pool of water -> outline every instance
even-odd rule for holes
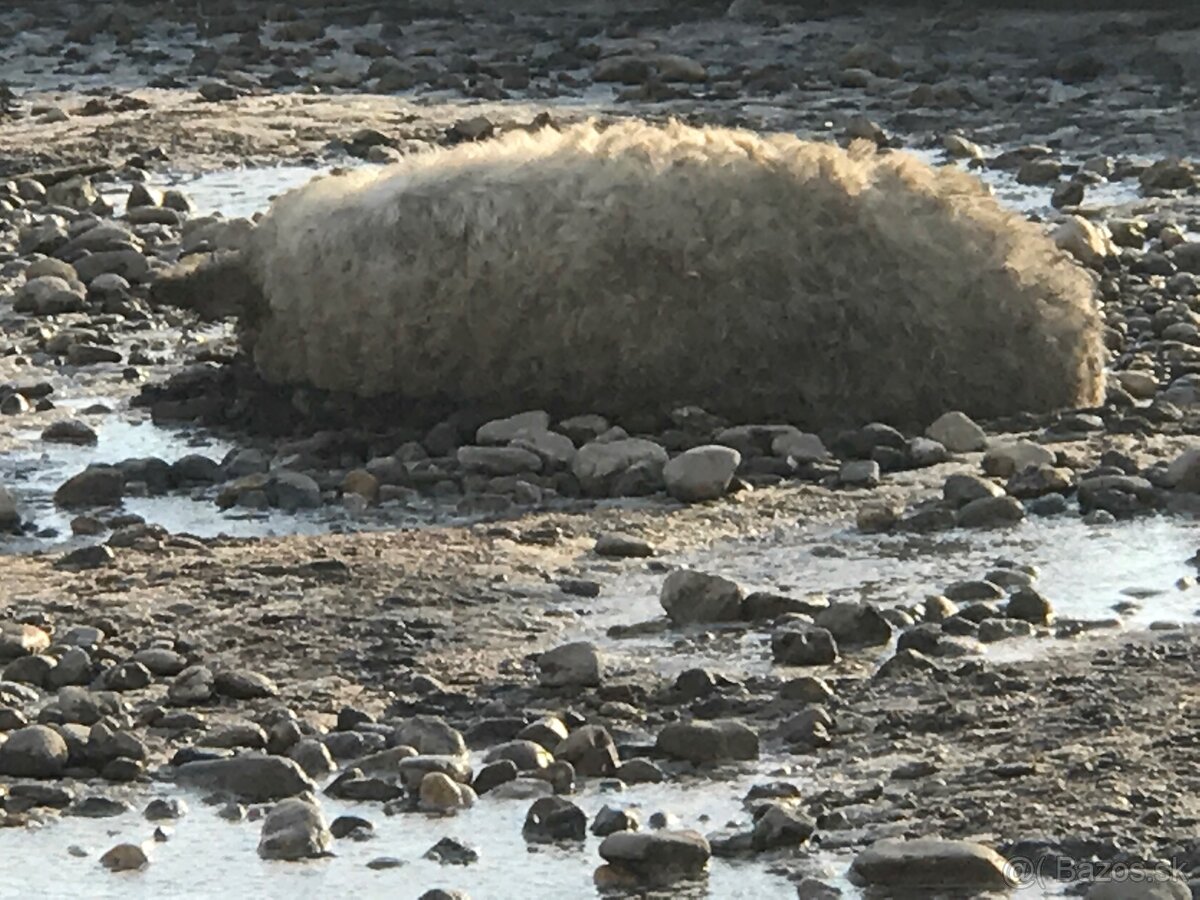
[[[1029,521],[1001,531],[956,531],[930,536],[867,536],[848,530],[789,528],[752,540],[729,540],[671,561],[732,579],[749,591],[764,590],[798,597],[818,592],[833,600],[870,600],[885,606],[920,604],[926,596],[939,593],[954,581],[982,578],[1001,559],[1038,566],[1040,574],[1036,587],[1050,599],[1060,619],[1119,620],[1119,628],[1145,628],[1154,623],[1192,623],[1200,609],[1200,588],[1195,587],[1196,567],[1187,562],[1200,545],[1200,523],[1160,516],[1106,526],[1087,526],[1078,517]],[[662,617],[659,594],[665,575],[642,568],[621,576],[595,600],[566,604],[579,613],[579,627],[600,645],[655,661],[668,674],[697,666],[708,666],[733,675],[763,674],[773,670],[768,636],[759,630],[717,641],[689,642],[686,655],[673,652],[680,635],[677,630],[649,636],[609,638],[609,628]],[[999,659],[1033,655],[1053,647],[1052,639],[1036,638],[986,644],[986,655]],[[738,652],[730,653],[730,641],[737,641]],[[1117,605],[1135,604],[1118,614]]]
[[[21,552],[72,539],[71,520],[81,513],[95,514],[98,510],[66,510],[56,507],[52,496],[63,482],[93,464],[114,464],[126,459],[154,457],[171,463],[188,454],[202,454],[219,463],[237,445],[202,428],[157,426],[137,411],[120,410],[103,414],[79,416],[97,432],[97,443],[85,446],[44,442],[40,437],[42,426],[20,429],[11,435],[10,451],[0,454],[0,482],[15,494],[23,517],[36,523],[39,532],[54,531],[54,537],[4,539],[0,552]],[[432,522],[458,520],[453,506],[439,506],[431,501],[402,507],[398,504],[353,511],[334,504],[292,513],[277,510],[219,509],[215,501],[219,486],[210,486],[158,496],[125,495],[118,512],[137,515],[176,534],[184,533],[197,536],[266,537],[390,527],[415,527]],[[61,409],[80,409],[95,402],[95,398],[56,400]],[[115,511],[102,511],[101,518]]]
[[[181,797],[189,807],[166,843],[147,843],[150,865],[140,872],[113,875],[102,869],[97,860],[113,844],[150,841],[155,827],[140,816],[147,798],[128,814],[100,821],[65,817],[37,831],[0,830],[0,852],[52,867],[61,894],[37,892],[38,897],[140,898],[182,897],[223,900],[232,890],[243,896],[270,898],[312,898],[336,896],[415,898],[432,887],[464,889],[476,900],[518,900],[529,897],[566,898],[596,896],[591,874],[601,862],[597,850],[601,839],[589,835],[585,844],[560,847],[526,844],[520,831],[531,801],[482,797],[474,808],[448,818],[411,814],[386,817],[378,804],[342,802],[321,796],[321,805],[328,819],[348,813],[370,820],[376,831],[369,841],[339,840],[333,848],[336,857],[302,863],[264,862],[256,854],[261,822],[228,823],[194,794],[163,785],[154,795]],[[589,789],[572,798],[591,818],[606,804],[635,809],[644,823],[653,812],[668,812],[679,820],[677,825],[709,833],[733,821],[745,827],[751,820],[740,802],[751,785],[768,779],[764,772],[775,764],[766,760],[756,771],[697,790],[678,785],[637,785],[615,794]],[[795,888],[757,863],[713,860],[706,893],[682,895],[745,900],[795,896]],[[422,857],[442,837],[454,837],[478,849],[480,860],[470,866],[445,866]],[[28,889],[29,872],[22,866],[0,866],[0,896],[18,896]],[[385,856],[402,859],[402,867],[378,871],[367,868],[368,861]],[[88,851],[78,858],[67,851],[73,845]]]

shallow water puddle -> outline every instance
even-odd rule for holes
[[[230,218],[249,217],[266,210],[274,197],[308,183],[312,178],[330,173],[335,167],[330,165],[315,166],[295,164],[253,168],[225,169],[193,176],[175,175],[153,175],[146,183],[148,187],[160,189],[175,188],[183,191],[193,202],[195,215],[209,215],[217,213]],[[129,190],[127,183],[107,188],[102,193],[118,214],[123,214]],[[340,167],[359,165],[357,161],[339,162]]]
[[[217,817],[216,808],[203,806],[198,796],[164,784],[155,794],[183,798],[190,808],[166,843],[149,845],[150,865],[142,872],[110,875],[99,866],[98,857],[115,843],[148,841],[155,829],[139,813],[149,798],[142,798],[134,811],[103,821],[65,817],[37,831],[0,830],[0,848],[53,867],[63,897],[115,898],[152,897],[227,898],[232,891],[251,898],[344,896],[414,898],[434,886],[462,889],[478,900],[516,900],[527,897],[564,898],[596,896],[591,874],[601,861],[597,852],[600,839],[589,835],[585,846],[528,846],[520,833],[531,800],[507,800],[484,796],[475,807],[449,819],[413,814],[386,817],[378,804],[346,803],[321,796],[321,804],[328,820],[346,813],[369,819],[375,826],[375,838],[365,841],[341,840],[334,843],[335,858],[302,863],[265,862],[255,854],[262,822],[229,823]],[[767,780],[766,774],[751,773],[726,782],[704,783],[702,790],[678,785],[636,785],[616,794],[592,789],[572,798],[592,819],[602,806],[636,807],[644,823],[654,811],[670,812],[680,824],[709,834],[734,819],[744,828],[751,819],[740,803],[751,784]],[[678,895],[740,900],[795,896],[795,889],[785,879],[768,873],[761,862],[713,861],[706,891]],[[440,839],[449,835],[476,848],[480,860],[466,867],[437,864],[422,855]],[[0,896],[16,896],[28,889],[28,872],[24,867],[0,866]],[[366,863],[383,855],[403,860],[402,867],[377,871],[366,868]],[[75,843],[89,852],[81,859],[66,850]]]
[[[1194,578],[1198,569],[1187,562],[1200,546],[1200,523],[1157,516],[1109,526],[1089,527],[1076,517],[1057,519],[1030,520],[1012,529],[976,532],[956,530],[939,535],[875,537],[846,531],[783,529],[754,541],[728,540],[671,561],[737,581],[748,591],[765,590],[801,597],[808,593],[823,593],[833,600],[869,599],[887,605],[918,604],[955,581],[980,579],[1003,559],[1040,569],[1036,587],[1051,600],[1059,619],[1117,619],[1114,607],[1124,604],[1121,624],[1134,629],[1165,621],[1191,622],[1200,610],[1200,589],[1176,586],[1181,579]],[[671,651],[682,635],[677,631],[614,640],[605,636],[608,628],[661,617],[659,591],[665,575],[641,570],[624,575],[603,592],[580,621],[590,639],[656,661],[664,671],[675,672],[696,666],[711,666],[729,673],[764,674],[772,669],[768,640],[764,631],[722,636],[719,628],[704,629],[713,638],[688,643],[686,656]],[[1055,638],[1004,641],[987,646],[991,658],[1017,658],[1053,649]],[[738,644],[741,652],[730,653],[730,643]]]
[[[147,420],[130,419],[127,412],[83,417],[97,434],[97,444],[85,446],[40,441],[40,429],[22,430],[13,435],[19,450],[0,455],[0,480],[15,493],[23,510],[42,529],[56,529],[59,541],[71,538],[71,520],[82,512],[91,514],[96,510],[64,510],[54,506],[53,493],[63,482],[92,464],[111,464],[133,458],[156,457],[169,463],[189,454],[203,454],[219,462],[234,446],[231,442],[195,429],[158,427]],[[329,531],[330,521],[341,512],[336,508],[307,515],[276,512],[248,515],[244,509],[221,512],[214,503],[214,490],[202,490],[193,495],[177,490],[166,496],[125,496],[119,512],[141,515],[148,523],[161,525],[173,533],[187,533],[199,536],[266,536]],[[37,538],[6,540],[2,551],[15,553],[45,544]],[[60,408],[81,408],[95,401],[91,398],[86,401],[58,400]]]

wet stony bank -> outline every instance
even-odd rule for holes
[[[1016,554],[955,557],[955,543],[1051,533],[1073,550],[1098,534],[1147,554],[1133,530],[1150,521],[1188,536],[1200,489],[1196,455],[1197,279],[1194,56],[1196,23],[1177,13],[983,17],[967,11],[919,17],[771,4],[624,12],[585,8],[441,18],[407,7],[397,25],[339,20],[316,8],[265,23],[203,5],[204,21],[163,26],[153,5],[68,20],[70,6],[39,5],[33,21],[7,7],[0,76],[10,83],[0,140],[6,182],[0,185],[0,513],[11,553],[0,558],[1,846],[22,849],[36,828],[99,818],[86,847],[53,850],[141,878],[203,852],[170,823],[225,818],[244,840],[237,858],[305,858],[333,852],[329,873],[368,867],[348,846],[371,845],[369,890],[390,891],[428,850],[447,865],[411,891],[520,879],[521,861],[496,860],[487,827],[555,855],[607,892],[722,895],[727,878],[773,877],[758,895],[829,897],[858,880],[929,894],[934,879],[954,897],[1003,888],[1032,860],[1095,896],[1185,896],[1196,873],[1194,751],[1197,633],[1182,617],[1195,579],[1173,573],[1191,553],[1159,550],[1165,576],[1131,578],[1091,605],[1037,570],[1055,538],[1033,539]],[[979,423],[954,414],[908,434],[878,422],[831,432],[716,419],[696,404],[634,422],[539,413],[498,421],[484,409],[429,416],[262,384],[239,355],[230,322],[203,323],[164,274],[179,260],[237,246],[251,223],[213,217],[169,184],[179,174],[252,163],[375,164],[418,149],[552,120],[630,115],[743,125],[919,152],[970,167],[1019,197],[1099,284],[1111,361],[1109,398],[1100,408]],[[755,568],[756,553],[798,549],[810,560],[867,553],[888,575],[866,582],[815,579],[816,566]],[[106,430],[141,420],[186,428],[198,445],[152,458],[105,445]],[[273,517],[308,514],[322,533],[264,539],[219,537],[226,516]],[[129,510],[152,497],[201,510],[204,534],[162,528]],[[1165,895],[1087,882],[1116,865],[1178,873]],[[36,474],[60,448],[79,448],[80,464],[47,489]],[[441,840],[454,816],[489,815],[476,840]],[[396,816],[427,841],[401,855],[384,835]],[[738,784],[738,797],[707,820],[686,797],[712,797]],[[685,793],[623,803],[656,781]],[[104,828],[131,808],[146,815],[110,837]],[[218,431],[230,452],[209,450],[198,424]],[[897,574],[913,558],[925,562],[915,580]],[[751,575],[724,578],[732,557]],[[882,843],[928,836],[959,843]]]

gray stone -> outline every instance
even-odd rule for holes
[[[498,745],[489,750],[484,759],[485,763],[491,763],[506,759],[512,761],[521,772],[533,771],[547,767],[554,759],[553,755],[540,745],[532,741],[524,740],[511,740]]]
[[[651,832],[622,831],[610,835],[603,840],[599,848],[599,854],[616,872],[618,884],[621,874],[632,876],[636,881],[649,886],[666,886],[676,882],[701,877],[705,871],[712,854],[708,841],[696,831],[659,830]],[[601,870],[596,873],[597,884],[602,886],[607,880]]]
[[[684,760],[697,764],[718,763],[733,760],[749,760],[758,758],[759,744],[757,735],[744,724],[731,720],[721,720],[707,721],[697,721],[670,723],[661,729],[656,740],[656,747],[658,751],[672,758]]]
[[[759,852],[784,848],[795,848],[807,841],[815,831],[814,824],[810,821],[776,803],[767,803],[757,811],[752,832],[752,847]]]
[[[529,433],[548,432],[550,425],[550,415],[544,411],[537,410],[522,413],[502,419],[491,420],[478,428],[475,438],[477,444],[484,446],[503,446],[515,439]]]
[[[43,429],[41,436],[42,441],[54,443],[67,443],[79,445],[86,445],[95,444],[98,439],[96,432],[86,423],[79,420],[68,419],[55,422]]]
[[[519,771],[515,763],[510,760],[504,759],[484,766],[477,774],[471,785],[478,796],[482,795],[504,784],[517,779]]]
[[[288,751],[288,757],[293,760],[299,765],[306,775],[314,779],[321,779],[335,769],[335,765],[329,751],[321,741],[311,738],[303,738],[295,743]]]
[[[31,725],[12,732],[0,747],[0,774],[14,777],[53,778],[60,776],[68,761],[68,747],[61,735],[45,725]]]
[[[595,645],[590,642],[580,641],[562,645],[544,653],[538,659],[540,684],[549,687],[591,687],[600,685],[602,664],[601,657]]]
[[[771,641],[772,653],[775,662],[782,665],[805,666],[829,665],[835,663],[839,657],[837,645],[831,633],[825,628],[789,626],[773,632]]]
[[[152,683],[153,677],[146,667],[135,661],[126,661],[110,668],[105,671],[101,679],[104,689],[112,691],[120,691],[139,690],[148,686]]]
[[[200,746],[228,749],[243,748],[257,750],[265,749],[267,737],[264,729],[255,723],[247,722],[225,724],[209,731],[203,735],[199,742]]]
[[[689,449],[667,462],[663,469],[663,477],[668,493],[677,500],[688,503],[701,502],[718,499],[726,493],[741,461],[741,453],[731,448],[718,445],[706,445]]]
[[[67,360],[72,365],[81,367],[98,364],[114,364],[122,361],[122,354],[108,346],[101,346],[84,342],[75,342],[66,347]]]
[[[653,545],[639,538],[614,532],[606,532],[597,538],[593,551],[600,556],[615,558],[641,558],[652,557],[655,552]]]
[[[172,677],[181,673],[187,666],[187,660],[182,654],[166,648],[157,647],[140,650],[131,658],[142,665],[154,675],[162,677]]]
[[[50,647],[50,637],[45,631],[33,625],[4,622],[0,624],[0,660],[41,653]]]
[[[881,470],[878,462],[871,460],[849,460],[842,463],[838,473],[838,484],[847,487],[868,488],[877,486],[881,479]]]
[[[958,511],[956,521],[959,527],[968,528],[988,528],[1008,526],[1022,521],[1025,515],[1025,508],[1019,500],[1013,497],[1001,496],[976,499],[966,504]]]
[[[740,586],[725,578],[687,569],[679,569],[670,573],[664,581],[660,596],[660,602],[670,619],[677,624],[687,624],[738,621],[742,616],[743,592]]]
[[[543,465],[541,457],[532,451],[518,447],[498,447],[464,446],[457,449],[457,461],[466,471],[495,476],[502,476],[541,471]]]
[[[989,476],[1006,478],[1028,466],[1035,465],[1053,465],[1056,461],[1056,456],[1052,451],[1041,445],[1027,440],[1020,440],[1013,442],[990,447],[983,457],[982,464],[984,472]]]
[[[818,435],[797,431],[778,434],[771,443],[771,450],[774,455],[789,460],[799,465],[823,461],[829,459],[829,453]]]
[[[1132,869],[1125,877],[1100,880],[1092,883],[1087,892],[1087,900],[1192,900],[1194,894],[1188,884],[1178,877],[1167,877],[1162,872],[1154,870],[1140,872]]]
[[[144,817],[150,821],[163,821],[176,820],[183,817],[187,809],[186,804],[179,798],[155,798],[149,802],[143,813]]]
[[[1054,617],[1053,607],[1048,599],[1031,587],[1023,587],[1014,592],[1009,598],[1006,609],[1006,613],[1009,617],[1025,621],[1037,625],[1049,625]]]
[[[1189,448],[1183,452],[1168,465],[1165,476],[1164,483],[1179,491],[1195,493],[1200,491],[1200,448]]]
[[[943,485],[943,497],[946,502],[957,508],[961,507],[975,500],[1004,496],[1004,489],[990,480],[969,474],[956,473],[949,475]]]
[[[931,424],[926,431],[927,437],[940,443],[952,453],[962,453],[980,451],[986,449],[988,441],[983,429],[964,413],[955,410],[944,414]]]
[[[106,274],[116,274],[130,282],[142,282],[146,280],[150,270],[147,258],[137,249],[121,249],[90,253],[75,260],[74,265],[82,282],[89,284],[99,277]]]
[[[427,772],[421,781],[418,793],[418,807],[421,811],[442,814],[449,814],[472,806],[476,798],[474,792],[469,786],[460,784],[442,772]]]
[[[88,652],[81,647],[69,647],[59,656],[57,664],[47,675],[46,688],[55,689],[65,686],[74,686],[88,684],[92,679],[92,661]]]
[[[60,809],[67,807],[74,799],[74,793],[69,789],[55,785],[36,782],[18,782],[10,785],[8,789],[8,797],[31,807],[40,807]]]
[[[0,484],[0,531],[14,530],[20,526],[22,519],[14,495],[4,486]]]
[[[472,777],[472,770],[468,762],[458,756],[434,755],[421,754],[400,760],[398,764],[399,776],[405,788],[410,791],[417,790],[425,774],[431,771],[442,772],[461,784],[470,784]]]
[[[239,700],[260,699],[278,696],[278,690],[273,681],[260,673],[245,669],[237,670],[228,669],[217,672],[214,676],[214,689],[217,694]]]
[[[555,749],[555,756],[560,760],[571,764],[578,773],[585,777],[609,777],[615,774],[620,763],[617,748],[613,739],[607,729],[600,725],[588,724],[574,729]]]
[[[876,608],[868,604],[859,602],[838,602],[830,604],[829,608],[819,613],[814,620],[815,624],[831,633],[838,646],[845,647],[877,646],[888,643],[891,639],[892,627]]]
[[[28,279],[21,287],[13,303],[13,311],[18,313],[48,316],[82,311],[85,307],[85,294],[81,285],[70,282],[56,275],[45,275]]]
[[[599,810],[592,822],[590,830],[593,835],[603,837],[622,831],[640,831],[640,820],[635,812],[606,805]]]
[[[566,436],[550,431],[523,433],[511,441],[509,446],[533,452],[541,458],[545,467],[554,468],[569,468],[577,451],[574,443]]]
[[[978,843],[963,841],[924,838],[913,840],[886,839],[878,841],[858,854],[850,867],[849,876],[852,882],[865,886],[883,886],[890,890],[970,891],[1007,890],[1012,886],[1006,874],[1006,860],[994,851]]]
[[[101,506],[109,506],[119,504],[122,499],[125,479],[121,469],[109,466],[91,466],[66,481],[55,491],[54,500],[57,506],[68,508],[75,508]]]
[[[179,673],[168,690],[168,699],[172,704],[182,706],[194,705],[205,702],[213,696],[214,688],[214,675],[206,666],[192,666]]]
[[[1007,494],[1020,500],[1033,499],[1050,494],[1068,492],[1072,485],[1073,475],[1071,469],[1044,465],[1029,466],[1009,477],[1006,487]]]
[[[304,473],[287,470],[280,470],[273,473],[268,484],[268,494],[274,506],[287,511],[316,508],[321,505],[321,494],[320,487],[314,479]]]
[[[332,844],[333,838],[321,809],[311,797],[290,797],[277,803],[264,820],[257,854],[264,859],[292,861],[317,857],[325,854]]]
[[[652,441],[634,438],[624,438],[611,441],[594,441],[585,445],[578,451],[572,464],[572,471],[586,494],[593,496],[608,496],[616,489],[621,478],[637,467],[645,471],[648,477],[657,476],[661,478],[662,469],[668,461],[668,455],[665,449]]]
[[[223,759],[193,762],[177,767],[174,771],[176,782],[204,790],[226,792],[248,802],[262,802],[294,796],[303,792],[316,790],[314,784],[296,762],[287,758],[257,754],[247,754]]]
[[[445,865],[469,865],[478,861],[479,853],[474,848],[455,838],[445,837],[424,853],[423,857]]]
[[[627,784],[661,783],[666,780],[666,775],[656,764],[649,760],[641,758],[636,758],[621,764],[614,774],[621,781]]]

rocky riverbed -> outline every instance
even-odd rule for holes
[[[732,4],[564,4],[447,12],[436,4],[7,4],[0,23],[0,563],[0,850],[35,864],[0,871],[0,896],[292,896],[351,889],[366,896],[510,898],[529,895],[717,897],[995,896],[1190,897],[1200,875],[1196,799],[1200,505],[1200,216],[1194,167],[1200,20],[1189,11],[1076,13],[857,10],[738,1]],[[789,424],[721,420],[695,404],[636,421],[463,410],[448,419],[262,382],[240,353],[232,322],[200,320],[177,267],[240,245],[271,197],[320,173],[531,126],[636,115],[791,132],[971,168],[1093,273],[1103,305],[1110,374],[1103,407],[980,423],[952,410],[917,434],[876,423],[819,435]]]

